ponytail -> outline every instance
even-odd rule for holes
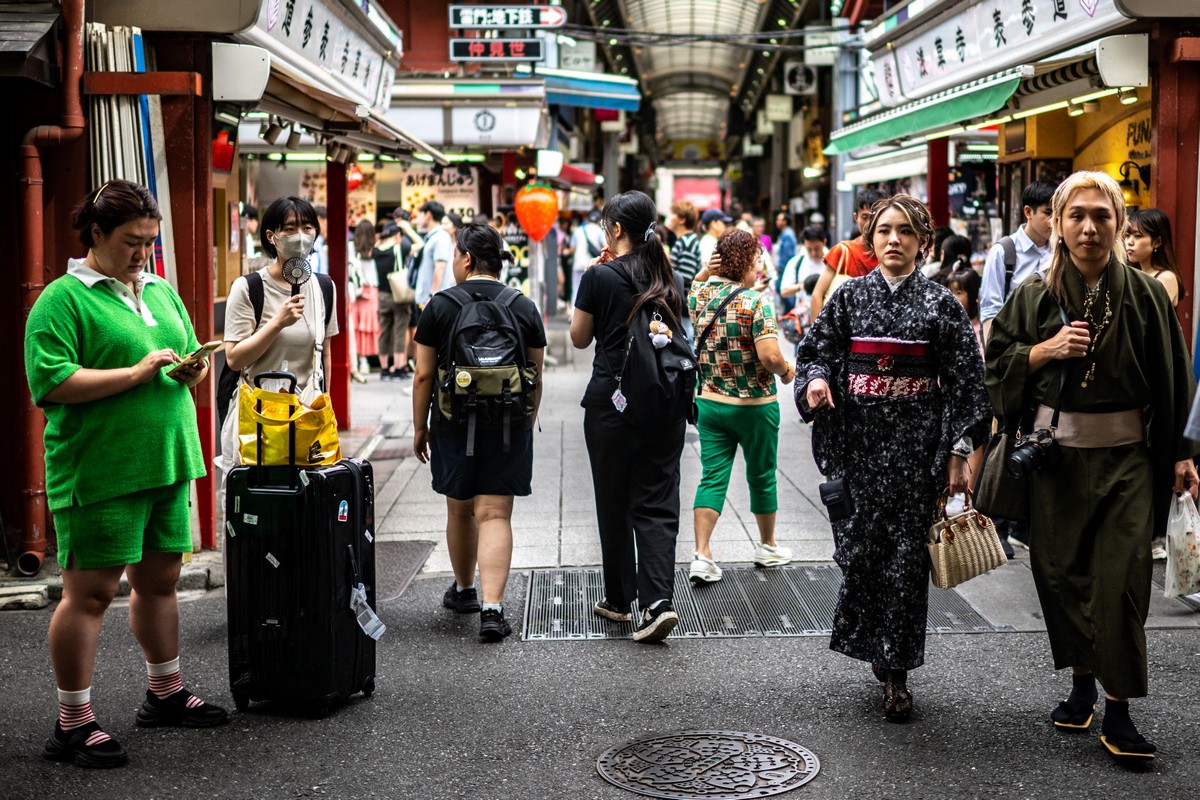
[[[675,275],[657,230],[657,210],[650,197],[640,191],[630,191],[614,196],[604,205],[602,223],[606,231],[610,230],[613,223],[619,223],[629,234],[632,250],[624,257],[637,285],[647,284],[647,288],[635,297],[625,324],[630,324],[646,304],[659,305],[678,326],[683,314],[683,299],[675,283]]]

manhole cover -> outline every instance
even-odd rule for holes
[[[683,800],[739,800],[777,795],[797,788],[812,780],[821,767],[813,752],[790,741],[765,735],[730,731],[686,731],[640,739],[612,748],[601,755],[597,763],[598,772],[604,779],[621,788],[645,796]]]

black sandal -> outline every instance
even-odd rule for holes
[[[900,670],[890,670],[884,688],[884,707],[886,720],[893,723],[905,723],[909,721],[913,710],[913,697],[906,685],[906,671]]]
[[[1067,732],[1080,733],[1088,731],[1094,718],[1095,701],[1089,706],[1078,708],[1071,705],[1066,701],[1061,701],[1058,706],[1050,715],[1052,722],[1057,729]]]

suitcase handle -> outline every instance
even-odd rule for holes
[[[257,388],[261,388],[262,381],[275,379],[288,381],[289,385],[288,393],[292,394],[296,394],[297,379],[293,373],[285,371],[265,371],[254,376],[253,381]]]

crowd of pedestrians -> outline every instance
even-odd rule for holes
[[[662,218],[652,199],[639,191],[618,194],[590,213],[570,237],[570,342],[593,353],[581,423],[592,472],[605,594],[592,611],[611,622],[630,625],[634,642],[662,642],[680,621],[672,605],[680,515],[680,463],[688,423],[697,425],[703,474],[691,504],[696,542],[688,576],[699,588],[723,578],[710,546],[740,447],[759,538],[750,559],[764,569],[789,564],[793,554],[776,540],[781,385],[789,385],[800,417],[812,425],[813,455],[823,475],[840,486],[842,507],[830,515],[841,581],[830,647],[869,666],[882,685],[885,717],[903,723],[915,709],[908,673],[924,664],[929,575],[926,533],[939,499],[971,488],[991,433],[1051,431],[1054,454],[1028,468],[1028,521],[999,520],[1000,535],[1027,545],[1056,669],[1072,668],[1071,689],[1049,716],[1060,730],[1087,730],[1103,690],[1102,744],[1118,758],[1148,758],[1156,751],[1133,723],[1128,702],[1149,692],[1145,633],[1153,536],[1162,534],[1172,492],[1197,492],[1196,445],[1182,436],[1195,388],[1176,310],[1184,290],[1166,216],[1151,208],[1127,217],[1120,187],[1103,174],[1082,172],[1055,186],[1035,181],[1022,192],[1023,226],[991,247],[980,275],[971,265],[970,239],[937,233],[926,207],[914,197],[863,190],[854,202],[857,235],[829,247],[826,230],[810,223],[797,233],[780,213],[773,242],[762,218],[741,219],[680,201]],[[44,754],[96,767],[124,764],[125,751],[99,727],[90,706],[91,674],[101,620],[124,570],[132,585],[131,624],[145,655],[149,686],[139,725],[220,725],[227,714],[186,690],[180,677],[175,579],[190,544],[186,484],[204,472],[188,389],[209,374],[204,360],[167,370],[199,346],[181,302],[168,285],[144,271],[161,215],[144,187],[112,180],[80,203],[75,222],[88,253],[40,295],[25,335],[28,379],[35,402],[46,409],[47,497],[57,525],[64,592],[49,633],[61,712]],[[506,282],[514,256],[495,223],[462,220],[431,200],[416,212],[355,226],[346,287],[358,373],[377,355],[383,380],[412,380],[414,455],[431,469],[433,490],[446,498],[446,535],[454,576],[442,604],[456,613],[479,614],[481,641],[500,641],[512,632],[503,607],[513,544],[514,498],[529,495],[547,335],[538,306]],[[227,309],[226,360],[241,384],[275,369],[295,373],[303,400],[325,391],[337,290],[323,277],[292,290],[283,265],[321,252],[321,209],[289,196],[272,202],[259,221],[258,247],[271,262],[234,282]],[[123,436],[122,417],[143,419],[126,475],[98,454]],[[222,427],[223,473],[238,452],[236,403]],[[781,347],[780,333],[791,329],[798,345]]]

